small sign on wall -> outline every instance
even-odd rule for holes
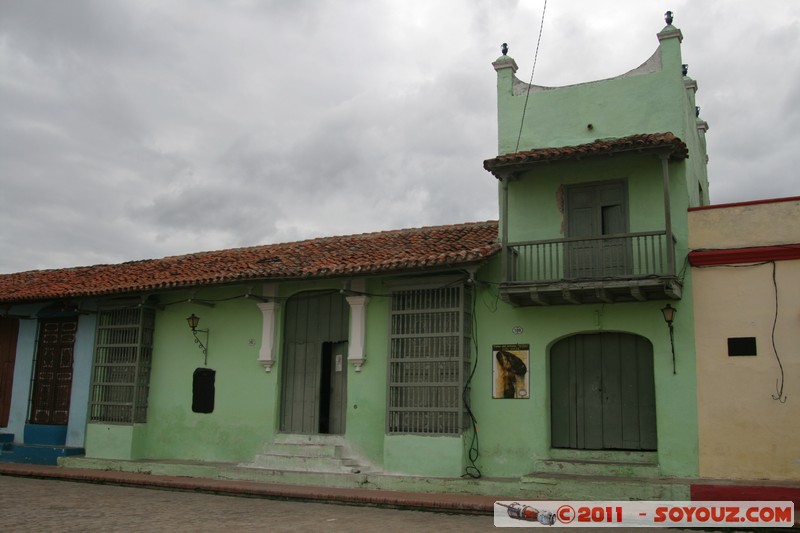
[[[527,399],[529,395],[529,385],[530,381],[529,370],[529,344],[504,344],[502,345],[493,345],[493,398],[504,399]]]

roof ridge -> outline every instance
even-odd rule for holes
[[[296,241],[292,241],[201,251],[155,258],[140,259],[113,263],[103,263],[56,268],[42,269],[36,269],[18,272],[0,273],[0,278],[7,276],[14,276],[37,275],[58,272],[73,272],[90,269],[115,268],[123,266],[144,265],[150,263],[171,262],[214,255],[242,253],[273,248],[292,246],[345,239],[361,239],[383,235],[400,234],[411,234],[441,230],[448,230],[471,227],[489,227],[498,225],[498,220],[487,220],[449,224],[414,227],[353,234],[318,237]]]
[[[364,238],[374,236],[407,233],[415,233],[439,230],[455,229],[465,227],[487,226],[486,227],[498,224],[498,220],[488,220],[484,221],[467,222],[452,224],[424,226],[416,227],[395,229],[340,235],[336,235],[317,237],[295,241],[287,241],[265,244],[236,247],[214,250],[208,250],[146,260],[141,261],[156,261],[199,256],[210,254],[227,253],[241,251],[243,252],[274,247],[305,244],[335,240],[355,238]]]

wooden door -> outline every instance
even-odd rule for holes
[[[0,320],[0,427],[7,427],[9,420],[14,371],[15,365],[15,358],[17,346],[19,323],[17,319],[2,317]]]
[[[346,401],[346,383],[337,381],[346,371],[346,354],[340,372],[336,372],[335,352],[346,344],[349,319],[349,307],[343,296],[337,292],[313,291],[298,294],[287,300],[284,327],[285,346],[282,360],[281,419],[280,428],[282,432],[311,434],[340,432],[344,429],[343,406]],[[337,412],[332,416],[332,409]]]
[[[329,366],[327,380],[329,384],[327,408],[324,404],[321,410],[327,414],[328,422],[327,428],[320,427],[320,431],[335,434],[344,434],[345,430],[347,387],[347,342],[330,343]]]
[[[552,347],[550,355],[551,435],[552,446],[558,448],[591,449],[651,450],[657,449],[655,395],[652,344],[643,337],[621,333],[577,334],[558,342]]]
[[[68,423],[73,367],[73,357],[74,345],[77,328],[77,318],[41,319],[40,323],[30,422],[34,424],[66,425]]]
[[[587,239],[567,242],[565,262],[566,277],[570,279],[587,278],[593,279],[623,275],[629,273],[630,255],[625,238],[614,239],[606,237],[613,235],[624,235],[628,230],[625,182],[615,181],[613,182],[575,186],[567,188],[567,237]]]

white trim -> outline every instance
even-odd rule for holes
[[[346,300],[350,306],[350,330],[348,348],[348,362],[352,363],[355,367],[355,371],[359,373],[366,359],[365,348],[366,320],[366,307],[369,301],[369,297],[365,295],[347,296]],[[362,293],[366,285],[363,280],[355,280],[351,285],[352,289],[356,290],[357,286]]]
[[[277,327],[277,312],[279,309],[279,304],[274,300],[256,304],[262,313],[262,337],[261,346],[259,351],[258,362],[263,365],[267,373],[271,372],[272,367],[275,362],[275,335]],[[268,298],[277,296],[277,287],[274,285],[265,285],[263,289],[263,295]]]

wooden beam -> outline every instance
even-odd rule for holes
[[[532,288],[529,292],[529,296],[532,302],[537,305],[545,306],[549,306],[550,304],[549,300],[544,296],[536,289]]]
[[[646,298],[640,287],[636,285],[634,285],[630,287],[631,296],[632,295],[636,300],[641,301],[646,301]]]
[[[667,296],[673,299],[680,300],[682,297],[682,288],[680,284],[676,281],[666,281],[664,287],[665,292]]]
[[[575,292],[568,289],[562,289],[562,298],[566,301],[573,304],[581,304],[580,300],[577,296]]]
[[[605,288],[596,288],[595,293],[596,297],[601,301],[605,303],[613,303],[613,299]]]

